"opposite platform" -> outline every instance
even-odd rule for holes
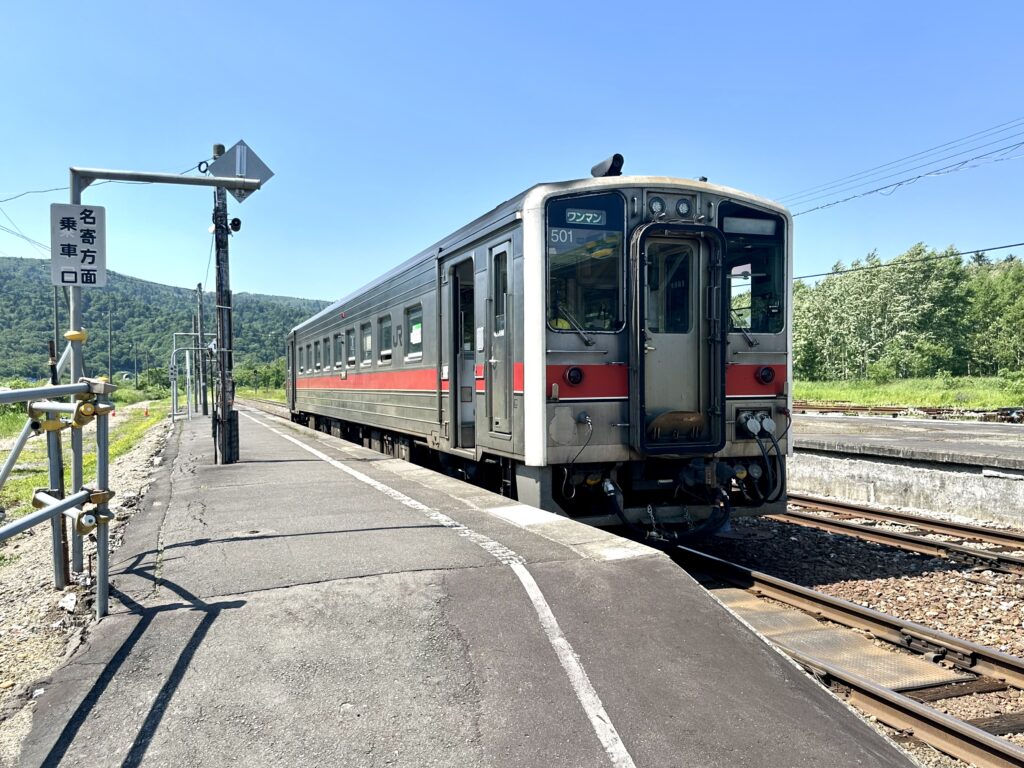
[[[850,502],[894,507],[927,514],[953,514],[987,523],[1024,524],[1024,426],[1014,424],[824,415],[797,415],[792,428],[796,452],[788,464],[788,488],[793,492],[832,497]]]
[[[241,463],[214,467],[207,419],[182,423],[168,442],[168,459],[113,559],[112,615],[93,629],[84,648],[55,675],[37,704],[33,728],[22,752],[22,765],[287,766],[759,766],[909,766],[909,760],[801,671],[755,636],[660,552],[513,502],[436,474],[256,412],[240,413]]]
[[[792,430],[796,450],[809,450],[834,453],[884,457],[906,461],[1024,470],[1024,425],[965,421],[949,421],[926,419],[801,414],[795,416]]]

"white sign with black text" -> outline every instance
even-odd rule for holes
[[[57,286],[82,287],[106,287],[105,211],[104,207],[66,204],[51,204],[51,269],[52,283]]]

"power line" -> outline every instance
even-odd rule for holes
[[[49,250],[50,247],[20,232],[0,224],[0,230],[25,241],[37,247]]]
[[[871,174],[917,158],[927,156],[940,150],[966,143],[971,139],[1005,132],[1024,124],[1024,116],[968,135],[904,157],[857,173],[782,196],[778,199],[782,202],[803,196],[807,193],[819,191],[830,188],[834,185]]]
[[[41,244],[25,235],[24,233],[16,223],[4,209],[0,207],[0,212],[11,224],[17,232],[16,234],[20,236],[26,240],[42,253],[46,254],[50,250]]]
[[[975,146],[938,158],[933,159],[918,165],[903,169],[898,172],[882,176],[872,174],[875,178],[867,178],[853,183],[833,185],[834,189],[823,194],[816,194],[804,195],[797,199],[790,200],[787,204],[791,206],[808,204],[845,191],[851,190],[884,180],[893,178],[909,171],[914,171],[928,168],[938,163],[956,158],[974,151],[1002,143],[1008,140],[1024,136],[1024,132],[1019,132],[995,141]],[[1006,144],[994,150],[989,154],[998,154],[1005,149],[1009,151],[1021,144]],[[968,162],[974,158],[970,158],[963,162]]]
[[[798,212],[792,216],[799,216],[808,213],[833,207],[849,201],[888,190],[894,191],[898,188],[930,176],[944,175],[962,170],[966,170],[978,166],[967,166],[972,162],[989,158],[987,162],[1000,162],[1008,160],[1016,159],[1022,155],[1001,158],[992,156],[1006,153],[1024,146],[1024,141],[1004,147],[936,169],[869,190]]]
[[[0,199],[0,203],[5,203],[32,194],[43,194],[53,192],[69,190],[70,186],[63,186],[61,187],[37,190],[28,190],[11,196],[6,198]],[[103,180],[95,182],[92,186],[97,186],[110,183],[129,184],[151,184],[155,182],[144,182],[113,180]],[[179,173],[179,175],[184,175],[198,168],[202,163],[207,161],[202,161]]]
[[[886,263],[857,267],[814,274],[803,275],[794,277],[794,281],[817,277],[823,277],[884,268],[909,264],[914,264],[953,258],[961,259],[967,256],[1024,246],[1024,242],[967,251],[957,251],[953,253],[937,254],[916,259],[911,259],[900,261],[890,261]]]
[[[211,241],[210,250],[208,258],[208,263],[203,283],[204,287],[207,284],[209,275],[210,266],[212,262],[212,258],[214,250],[215,239],[215,235],[211,235]]]
[[[26,241],[38,249],[44,249],[48,254],[50,250],[49,246],[24,234],[14,221],[1,207],[0,211],[13,226],[14,230],[0,224],[0,230]],[[67,190],[69,186],[40,190],[29,190],[1,200],[1,204],[31,194],[39,194]],[[139,182],[115,180],[103,180],[95,182],[92,186],[97,186],[110,183],[131,184],[151,184],[155,182]],[[204,160],[177,174],[184,175],[198,168]]]

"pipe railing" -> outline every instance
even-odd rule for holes
[[[95,530],[97,544],[96,615],[100,619],[108,613],[109,576],[108,538],[110,515],[107,502],[114,495],[107,487],[109,480],[109,430],[108,417],[113,407],[107,399],[117,387],[102,380],[82,378],[78,383],[58,384],[0,392],[0,404],[27,403],[28,417],[0,471],[0,488],[7,481],[20,455],[32,434],[46,433],[50,488],[35,491],[32,501],[35,510],[0,527],[0,541],[4,541],[35,526],[50,522],[55,589],[63,589],[67,583],[68,554],[65,550],[65,517],[71,521],[73,539],[72,568],[82,571],[81,537]],[[81,429],[92,420],[96,420],[96,488],[85,487],[76,481],[74,493],[64,496],[64,465],[60,432],[66,429],[72,429],[73,466],[81,467],[82,455]],[[69,358],[70,344],[55,366],[59,372]],[[76,396],[73,402],[58,402],[54,398]],[[83,508],[86,503],[96,504],[92,512]]]

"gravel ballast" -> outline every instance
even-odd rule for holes
[[[735,519],[731,536],[713,538],[699,547],[711,554],[834,596],[1015,655],[1024,657],[1024,582],[1019,575],[983,570],[964,563],[912,553],[842,535],[763,518]],[[1008,691],[942,700],[931,705],[965,720],[1024,711],[1024,692]],[[948,757],[912,740],[903,744],[923,764],[945,768],[962,768],[967,764]],[[1004,737],[1024,747],[1024,735],[1016,734]]]

